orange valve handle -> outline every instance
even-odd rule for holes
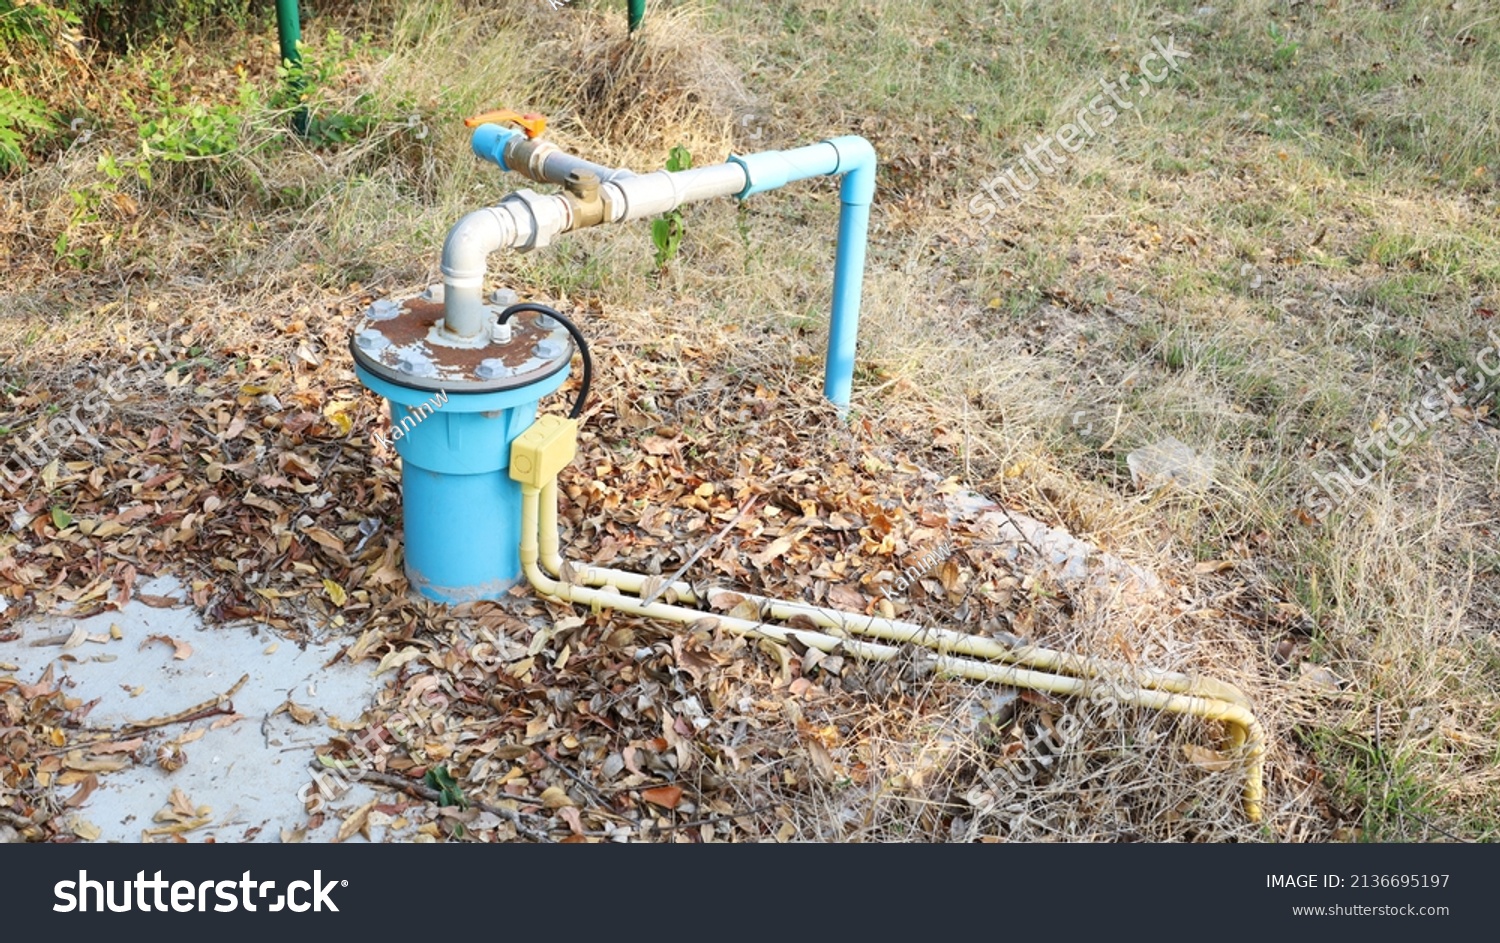
[[[465,126],[471,129],[487,123],[511,122],[521,127],[527,139],[534,139],[542,134],[547,124],[547,117],[537,113],[520,113],[506,109],[485,112],[463,120]]]

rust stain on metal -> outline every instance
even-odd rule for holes
[[[377,351],[363,350],[362,355],[388,368],[398,371],[403,353],[419,350],[433,365],[436,373],[428,379],[443,380],[476,380],[476,368],[485,360],[498,360],[507,368],[516,369],[537,359],[536,348],[541,341],[550,338],[559,339],[571,358],[572,346],[564,330],[540,328],[535,322],[538,316],[535,312],[524,312],[507,320],[512,329],[511,341],[505,344],[491,343],[479,348],[451,347],[430,342],[429,337],[432,327],[444,317],[443,303],[414,298],[403,300],[400,314],[388,320],[378,321],[365,318],[357,330],[373,330],[385,337],[390,345]],[[534,375],[548,375],[555,370],[560,357],[555,357],[527,372],[514,374],[510,379],[521,385]]]

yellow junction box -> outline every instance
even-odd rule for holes
[[[553,479],[576,456],[578,420],[554,415],[544,415],[536,420],[529,428],[513,441],[509,469],[511,478],[523,484],[540,488]]]

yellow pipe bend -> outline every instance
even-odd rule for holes
[[[626,595],[626,590],[639,592],[651,577],[599,567],[587,567],[585,579],[613,588],[613,592],[597,586],[578,586],[551,578],[540,569],[543,562],[556,575],[563,568],[557,528],[556,479],[539,488],[524,483],[520,559],[528,581],[540,594],[569,602],[597,605],[644,617],[691,624],[707,618],[734,634],[800,643],[827,652],[841,650],[860,658],[882,661],[893,659],[900,649],[881,644],[710,613],[662,602],[646,602]],[[935,668],[951,675],[1067,696],[1087,694],[1090,678],[1099,679],[1108,668],[1090,659],[1044,649],[1008,647],[991,640],[917,626],[741,594],[777,610],[833,620],[833,627],[936,648],[929,638],[988,643],[984,645],[945,645],[934,658]],[[1143,687],[1133,691],[1114,691],[1117,702],[1221,722],[1229,726],[1232,745],[1246,748],[1247,777],[1242,803],[1249,820],[1257,822],[1262,818],[1265,733],[1236,688],[1214,681],[1235,694],[1234,700],[1207,695],[1201,681],[1173,673],[1156,671],[1147,676],[1162,688]],[[998,664],[951,656],[947,650],[1013,662],[1031,658],[1083,671],[1086,678],[1055,675],[1014,664]],[[699,599],[686,584],[673,584],[688,590],[679,596],[692,602]],[[1179,691],[1164,688],[1168,684],[1187,687]],[[860,620],[870,620],[863,628],[856,628]]]

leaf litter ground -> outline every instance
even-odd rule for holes
[[[0,547],[0,640],[30,617],[64,612],[75,620],[161,600],[141,588],[156,576],[180,578],[187,601],[211,624],[268,626],[288,646],[342,638],[332,659],[376,669],[370,703],[306,756],[325,784],[278,833],[284,841],[325,835],[409,840],[718,841],[904,837],[933,840],[1018,837],[1035,815],[1012,802],[993,774],[1063,710],[1056,702],[932,676],[917,658],[880,666],[716,632],[710,618],[683,627],[543,601],[522,585],[505,599],[447,609],[410,596],[401,565],[399,473],[394,454],[372,435],[388,425],[379,400],[356,384],[346,352],[348,321],[369,297],[353,295],[276,324],[268,341],[218,347],[204,330],[173,324],[130,362],[107,350],[82,369],[25,385],[7,399],[5,423],[21,428],[67,406],[109,370],[125,365],[133,387],[87,443],[75,436],[3,508],[12,533]],[[686,329],[674,318],[670,345],[644,341],[632,323],[582,304],[600,367],[577,458],[561,477],[563,546],[567,558],[668,575],[690,560],[686,580],[987,633],[1005,631],[1046,641],[1081,612],[1054,577],[1068,554],[1047,556],[1003,529],[1010,513],[921,468],[920,447],[908,453],[868,421],[841,424],[807,371],[761,370],[735,360],[744,343],[731,329]],[[187,761],[184,738],[223,720],[210,711],[144,731],[99,728],[90,702],[68,695],[69,651],[39,679],[0,673],[0,825],[29,840],[94,838],[75,815],[96,777],[126,766],[154,766],[169,780]],[[1103,778],[1076,798],[1084,809],[1108,808],[1102,837],[1128,835],[1159,810]],[[177,789],[154,840],[190,840],[211,822]],[[1177,815],[1188,838],[1232,835],[1224,816]],[[1236,777],[1203,763],[1192,778],[1234,805]],[[1180,724],[1156,720],[1157,736],[1181,740]],[[289,696],[276,715],[307,711]]]

